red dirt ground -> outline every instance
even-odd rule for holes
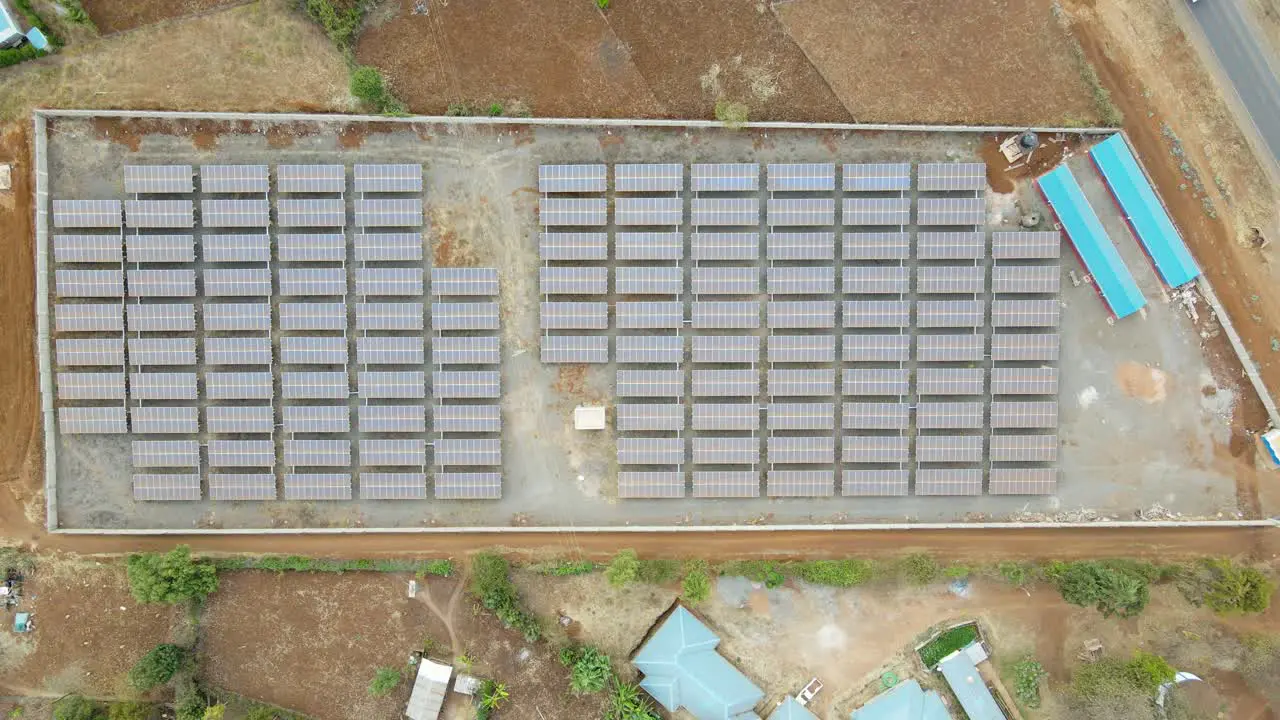
[[[191,15],[233,5],[242,4],[247,0],[83,0],[82,4],[99,30],[104,35],[131,29],[165,20]]]

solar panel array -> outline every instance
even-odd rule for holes
[[[417,163],[358,165],[281,165],[125,166],[126,200],[53,200],[54,356],[57,416],[60,433],[127,435],[131,442],[134,497],[138,501],[373,500],[427,499],[476,499],[501,497],[497,272],[491,268],[432,268],[428,278],[423,247],[423,171]]]
[[[1058,289],[1057,233],[986,233],[986,166],[980,163],[774,163],[548,165],[540,168],[542,362],[614,364],[620,497],[801,497],[1052,493],[1055,457],[1045,452],[1056,426]],[[1019,442],[1041,443],[1021,455]]]

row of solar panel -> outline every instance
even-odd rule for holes
[[[195,261],[195,244],[193,235],[128,235],[123,241],[120,235],[53,235],[54,259],[59,263],[121,263],[124,258],[130,263],[182,263]],[[260,233],[256,234],[202,234],[199,247],[202,261],[209,263],[266,263],[272,259],[271,235]],[[347,236],[339,233],[283,233],[276,235],[276,259],[283,262],[344,262],[347,257]],[[355,259],[359,261],[421,261],[423,257],[423,239],[420,233],[357,233],[353,239]],[[432,293],[439,295],[497,295],[497,271],[490,268],[432,268]]]
[[[187,165],[125,165],[123,171],[125,192],[131,194],[189,194],[195,191],[193,166]],[[201,191],[207,193],[232,194],[253,194],[269,192],[268,165],[202,165],[199,169]],[[353,168],[354,190],[358,192],[421,192],[423,185],[421,164],[356,164]],[[342,165],[307,165],[285,164],[276,166],[278,191],[288,193],[327,193],[344,191],[346,170]]]
[[[758,190],[761,166],[756,163],[695,163],[690,166],[690,186],[694,192],[746,192]],[[845,191],[899,192],[910,190],[912,163],[847,163],[842,166],[841,188]],[[678,192],[684,188],[684,165],[675,163],[614,165],[614,189],[619,192]],[[540,165],[538,177],[539,193],[601,193],[606,192],[608,168],[603,164]],[[767,189],[772,192],[805,191],[833,191],[836,186],[836,165],[832,163],[772,163],[767,165]],[[923,163],[918,166],[919,189],[926,192],[979,191],[986,187],[986,166],[982,163]]]
[[[904,402],[846,402],[841,405],[841,427],[850,430],[906,430],[910,425],[910,405]],[[984,428],[984,402],[952,402],[920,401],[915,405],[916,427],[920,429],[979,429]],[[1057,401],[995,401],[991,403],[990,427],[1000,429],[1057,428]],[[690,423],[694,430],[752,431],[758,428],[759,405],[750,403],[694,403]],[[662,393],[661,386],[649,381],[644,386],[650,394],[622,397],[682,397],[671,388]],[[774,393],[773,397],[830,397],[833,393],[792,392],[788,393]]]
[[[426,473],[409,472],[361,472],[358,477],[360,500],[419,500],[428,498]],[[244,473],[230,474],[208,473],[209,499],[217,501],[256,501],[275,500],[278,496],[275,474],[266,473]],[[284,500],[353,500],[352,475],[343,473],[285,473],[284,484]],[[202,499],[200,474],[134,474],[133,479],[133,498],[138,501],[196,501]],[[501,497],[501,474],[488,472],[471,473],[441,472],[434,475],[432,483],[434,498],[439,499],[497,499]]]
[[[695,260],[720,261],[758,261],[761,257],[761,232],[695,232],[690,234],[690,257]],[[911,258],[912,240],[908,232],[841,232],[841,255],[845,261],[904,261]],[[764,255],[768,260],[833,261],[836,255],[836,233],[832,232],[765,233]],[[606,261],[609,257],[609,232],[543,232],[540,237],[540,257],[547,261]],[[987,240],[982,232],[918,232],[915,237],[915,258],[921,260],[981,260],[987,255]],[[685,252],[684,235],[678,232],[620,232],[614,234],[614,258],[620,260],[681,260]],[[991,253],[996,260],[1055,259],[1060,256],[1061,242],[1058,232],[997,232],[992,234]]]
[[[127,227],[145,229],[194,228],[197,224],[193,200],[70,200],[53,200],[53,227],[61,229],[113,228]],[[343,227],[348,224],[346,202],[343,198],[279,198],[276,202],[276,225],[280,227]],[[423,225],[423,201],[419,198],[358,198],[353,201],[355,227],[416,227]],[[200,207],[199,226],[213,228],[263,228],[271,225],[269,201],[244,199],[202,199]]]
[[[840,218],[837,222],[835,200],[831,198],[769,198],[765,204],[767,223],[770,227],[823,226],[906,226],[912,224],[912,200],[908,198],[844,198],[840,205]],[[728,227],[757,226],[761,223],[761,204],[759,198],[693,198],[688,215],[690,224],[695,227],[719,226]],[[620,226],[677,226],[683,223],[686,214],[682,198],[618,198],[614,199],[613,223]],[[541,226],[601,227],[608,224],[609,204],[604,198],[543,197],[539,209]],[[919,198],[914,204],[916,209],[915,224],[922,226],[982,226],[986,219],[985,198],[949,198]],[[281,200],[277,212],[280,226],[329,226],[321,219],[332,218],[333,225],[341,225],[345,219],[341,201]],[[357,225],[390,226],[411,223],[363,222],[358,200],[356,213]],[[286,217],[285,202],[300,203],[295,213]],[[411,213],[406,207],[394,216],[398,219],[409,219]],[[157,224],[139,227],[177,227]]]
[[[776,396],[829,396],[835,394],[835,369],[807,368],[803,369],[771,369],[765,375],[768,387],[763,394],[760,389],[761,371],[754,369],[692,369],[691,395],[695,397],[751,397],[761,394]],[[841,394],[847,396],[905,396],[910,394],[912,371],[906,368],[846,368],[841,371]],[[988,393],[985,368],[918,368],[915,372],[915,391],[917,395],[983,395]],[[682,397],[684,393],[684,373],[680,370],[617,370],[617,397]],[[996,368],[991,371],[990,395],[1056,395],[1058,388],[1057,368]]]
[[[913,441],[905,435],[844,435],[840,443],[840,462],[846,464],[894,464],[923,463],[981,463],[987,457],[985,437],[978,435],[920,435]],[[761,438],[750,436],[700,436],[691,439],[691,463],[703,465],[754,465],[762,462]],[[782,463],[822,464],[834,462],[834,441],[830,435],[822,436],[769,436],[767,440],[769,462]],[[996,436],[992,437],[991,462],[1055,462],[1057,455],[1057,437],[1053,435]],[[619,438],[619,464],[684,464],[683,440],[679,438]],[[830,429],[813,427],[796,428],[783,426],[769,430]]]
[[[425,340],[422,336],[397,337],[369,336],[356,338],[356,359],[360,365],[421,365],[426,361]],[[126,364],[125,340],[121,338],[98,338],[78,339],[60,338],[55,341],[55,361],[58,366],[118,366]],[[268,337],[206,337],[204,341],[203,363],[207,365],[271,365],[273,361],[272,339]],[[127,340],[129,366],[192,365],[197,363],[195,338],[154,338],[132,337]],[[348,340],[344,337],[280,337],[279,363],[310,365],[345,364],[348,360]],[[435,337],[431,347],[431,363],[437,365],[455,365],[496,364],[500,361],[498,337],[458,337]]]
[[[352,465],[352,441],[348,439],[285,439],[283,443],[283,464],[292,467],[348,467]],[[200,442],[193,440],[133,440],[131,446],[131,457],[134,468],[195,468],[200,466]],[[497,438],[442,438],[433,441],[433,463],[437,466],[501,466],[501,443]],[[266,467],[274,464],[274,444],[269,440],[210,440],[207,444],[211,465],[226,467]],[[362,439],[359,446],[362,452],[360,463],[393,466],[425,465],[425,441],[412,439],[376,440]],[[363,453],[368,448],[375,459],[371,462],[365,459]]]
[[[840,494],[845,497],[879,497],[911,495],[911,471],[907,469],[847,469],[842,471]],[[765,475],[765,496],[773,498],[802,497],[831,497],[836,495],[834,470],[769,470]],[[692,472],[692,498],[759,498],[761,474],[757,471],[714,470]],[[923,496],[974,496],[983,494],[983,471],[979,469],[956,469],[922,468],[915,471],[915,494]],[[992,468],[989,473],[987,493],[993,495],[1051,495],[1056,491],[1057,471],[1051,468]],[[618,476],[619,497],[634,499],[681,498],[686,496],[685,473],[680,471],[623,471]]]
[[[203,373],[204,395],[209,400],[270,400],[274,397],[273,372],[261,372],[207,372]],[[419,371],[361,371],[357,373],[355,396],[366,399],[418,399],[426,397],[426,373]],[[57,372],[56,377],[57,397],[62,400],[125,400],[125,372]],[[137,400],[197,400],[197,372],[131,372],[129,376],[128,397]],[[437,371],[431,373],[432,397],[444,399],[497,398],[501,391],[498,371]],[[336,399],[352,396],[347,371],[329,372],[280,372],[282,394],[285,399]]]
[[[55,305],[55,331],[60,333],[81,332],[118,332],[124,328],[127,314],[129,332],[192,332],[195,327],[195,307],[189,303],[121,304],[60,304]],[[203,329],[207,332],[269,331],[272,327],[272,304],[247,303],[206,303],[202,305]],[[424,304],[419,302],[388,302],[384,303],[354,303],[355,325],[358,330],[421,331],[425,328]],[[289,332],[346,330],[348,323],[346,302],[279,303],[279,330]],[[433,326],[438,330],[497,330],[497,303],[433,303],[431,307]]]
[[[131,422],[133,432],[141,434],[195,434],[199,432],[198,408],[191,406],[139,406],[126,410],[124,406],[59,407],[57,411],[59,430],[67,434],[124,434]],[[206,431],[215,434],[271,434],[275,426],[274,411],[270,405],[255,406],[209,406],[204,409]],[[501,431],[500,411],[496,405],[434,405],[430,424],[434,433],[495,433]],[[426,408],[421,405],[362,405],[357,406],[358,427],[361,432],[394,433],[421,433],[427,431]],[[350,407],[346,405],[325,406],[300,405],[282,407],[284,431],[288,433],[348,433],[351,429]]]
[[[301,297],[345,296],[348,291],[346,268],[276,268],[277,284],[274,288],[271,268],[240,268],[228,269],[206,268],[201,272],[203,296],[212,297]],[[129,269],[126,274],[119,270],[58,269],[55,275],[55,289],[58,297],[123,297],[126,277],[129,297],[196,297],[196,269]],[[424,270],[420,268],[378,267],[357,267],[355,271],[355,295],[362,296],[411,297],[424,295]]]

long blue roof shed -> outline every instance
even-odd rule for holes
[[[1136,312],[1147,303],[1140,290],[1068,167],[1064,164],[1038,179],[1037,184],[1067,233],[1081,258],[1116,318],[1123,318]]]
[[[951,716],[941,698],[934,690],[925,691],[915,679],[910,679],[877,696],[870,702],[852,713],[851,720],[951,720]]]
[[[645,676],[640,685],[671,713],[682,707],[699,720],[759,720],[753,709],[765,694],[715,650],[721,640],[683,607],[677,607],[636,654],[633,663]]]
[[[958,650],[940,662],[938,668],[944,676],[964,711],[970,720],[1008,720],[995,700],[972,659],[964,650]]]
[[[1184,242],[1137,161],[1124,137],[1118,133],[1092,148],[1091,156],[1165,283],[1171,287],[1178,287],[1197,278],[1201,272]]]

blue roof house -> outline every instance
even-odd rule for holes
[[[24,39],[23,32],[17,21],[16,15],[9,6],[7,0],[0,0],[0,48],[7,48],[19,45]]]
[[[699,720],[759,720],[753,709],[765,694],[717,651],[720,639],[682,606],[678,606],[637,653],[632,662],[645,676],[639,685],[671,713],[682,707]]]
[[[1007,720],[1006,716],[998,704],[979,672],[972,658],[964,648],[954,652],[939,663],[937,667],[948,683],[964,711],[970,720]]]
[[[939,695],[933,690],[926,691],[913,679],[909,679],[896,687],[879,695],[870,702],[852,713],[851,720],[951,720],[951,716]]]

